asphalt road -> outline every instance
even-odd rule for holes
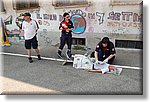
[[[139,95],[143,94],[143,76],[142,69],[136,70],[138,69],[123,69],[123,73],[122,71],[121,75],[107,74],[88,72],[84,70],[78,70],[72,67],[72,64],[70,63],[64,66],[62,66],[62,62],[57,61],[45,60],[41,60],[33,59],[34,61],[33,63],[29,63],[27,58],[25,57],[14,56],[8,55],[1,55],[3,59],[2,63],[3,65],[3,73],[2,75],[3,77],[11,79],[38,87],[50,90],[54,90],[57,92],[61,92],[61,94],[74,95],[83,95],[81,94],[89,95],[93,94],[102,95],[131,95]],[[11,94],[29,94],[25,92],[21,93],[15,91],[16,88],[17,90],[17,85],[13,85],[14,87],[14,93],[13,90]],[[44,91],[40,90],[40,92],[35,94],[54,94],[52,93],[44,93]],[[4,91],[3,94],[8,94],[7,91]],[[6,84],[5,86],[9,91],[9,88]],[[28,89],[29,93],[32,89]],[[11,85],[11,83],[8,84]]]

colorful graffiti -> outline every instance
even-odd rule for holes
[[[120,12],[122,13],[112,11],[112,12],[109,13],[108,19],[113,20],[122,21],[120,20],[125,21],[138,22],[142,22],[142,18],[143,20],[142,15],[143,14],[139,14],[132,12]]]
[[[108,27],[127,27],[132,28],[130,27],[135,28],[141,28],[142,27],[142,23],[130,22],[117,22],[111,21],[113,22],[109,21],[107,24]]]
[[[95,19],[95,13],[88,13],[88,19]]]
[[[82,17],[86,17],[86,12],[84,12],[84,11],[80,9],[75,9],[77,10],[71,10],[67,12],[72,16],[73,15],[81,15]]]
[[[8,36],[10,41],[13,42],[19,42],[24,40],[24,34],[22,30],[15,29],[10,31],[8,30],[7,29]]]
[[[76,34],[81,34],[85,32],[86,28],[86,23],[85,16],[86,18],[86,13],[80,9],[77,9],[73,10],[69,10],[68,12],[71,17],[71,19],[74,25],[73,33]],[[61,15],[59,15],[59,21],[62,21],[63,20],[63,16]]]
[[[123,12],[117,12],[111,11],[108,16],[107,19],[108,19],[107,26],[108,27],[114,28],[113,29],[108,31],[107,29],[107,32],[118,33],[125,34],[125,33],[127,34],[132,33],[130,31],[134,32],[133,31],[135,32],[133,33],[137,32],[135,33],[140,33],[141,35],[142,31],[142,21],[143,17],[142,19],[142,14],[140,14],[132,12],[127,12],[121,11]],[[106,33],[106,30],[105,31]]]
[[[22,23],[24,20],[24,18],[21,13],[20,16],[19,15],[16,19],[16,25],[20,28],[18,29],[22,29]]]
[[[43,20],[38,20],[38,23],[39,25],[50,26],[50,21],[45,21],[47,20],[41,21]]]
[[[81,9],[73,9],[66,11],[68,10],[66,10],[62,12],[67,12],[70,14],[72,22],[73,22],[74,26],[73,33],[76,34],[85,34],[85,32],[89,32],[90,33],[94,32],[111,33],[119,33],[126,34],[124,33],[130,34],[131,32],[134,33],[138,33],[141,31],[142,25],[142,14],[137,13],[133,12],[129,12],[123,11],[120,12],[110,11],[104,13],[99,11],[94,11],[93,13],[89,6],[89,8]],[[62,15],[58,15],[54,13],[47,14],[43,13],[36,12],[35,14],[35,18],[40,26],[45,28],[40,28],[42,29],[48,29],[50,25],[51,27],[52,25],[52,29],[56,29],[58,22],[63,20],[63,16]],[[24,39],[23,34],[23,32],[19,30],[20,29],[21,29],[22,22],[24,21],[22,14],[21,13],[18,17],[17,16],[15,21],[16,25],[18,26],[12,30],[7,30],[8,38],[13,42],[19,42]],[[50,38],[48,36],[44,35],[40,35],[44,40],[46,44],[50,44],[52,42]],[[11,15],[5,20],[4,21],[6,25],[11,25],[12,23],[13,16]],[[97,27],[94,26],[99,26],[103,29],[98,29]],[[45,30],[41,31],[45,33],[46,33]],[[17,27],[20,28],[18,29],[17,30]],[[107,14],[109,15],[106,15]],[[58,30],[58,27],[57,29]]]
[[[57,19],[57,15],[55,14],[41,14],[37,13],[36,16],[37,14],[37,19],[52,20],[55,20],[56,21]]]
[[[4,20],[6,27],[4,33],[6,32],[8,37],[9,42],[20,42],[22,40],[23,41],[24,40],[24,36],[23,31],[19,30],[16,28],[13,30],[9,30],[7,27],[7,25],[12,25],[12,19],[13,21],[12,17],[14,16],[10,15],[7,19]],[[16,18],[15,22],[18,28],[21,29],[22,27],[22,23],[24,20],[22,14],[21,14]]]
[[[125,28],[116,28],[112,30],[108,29],[106,29],[102,30],[103,33],[110,34],[115,34],[113,33],[118,34],[129,34],[130,32],[131,31]]]
[[[84,11],[80,9],[76,9],[74,10],[69,10],[68,12],[71,17],[71,19],[73,23],[75,28],[74,27],[73,33],[76,34],[83,34],[87,28],[88,33],[89,32],[94,32],[94,28],[93,25],[97,24],[97,21],[99,25],[103,24],[104,20],[104,16],[105,14],[100,12],[96,12],[92,13],[94,12],[89,12],[85,10],[86,11]],[[63,20],[63,16],[61,15],[59,15],[59,21],[62,21]],[[97,20],[96,16],[97,18],[98,16],[98,22]],[[88,24],[88,28],[87,26]]]
[[[12,23],[12,15],[11,15],[6,19],[4,21],[6,26],[7,25],[13,24]]]
[[[39,25],[50,26],[50,21],[57,21],[57,15],[55,14],[41,14],[37,13],[36,15],[38,20],[38,23]]]
[[[43,19],[46,20],[55,20],[56,22],[57,18],[57,15],[55,14],[43,14]]]
[[[100,17],[99,18],[98,21],[99,19],[99,25],[103,23],[104,21],[104,13],[96,12],[96,16]]]
[[[74,28],[73,33],[77,34],[81,34],[84,33],[84,32],[86,28],[86,22],[84,17],[80,15],[76,14],[74,15],[73,16],[72,14],[71,19],[74,25]]]
[[[17,18],[16,16],[16,21],[15,22],[17,26],[19,29],[19,31],[16,27],[15,29],[10,31],[11,30],[7,30],[8,36],[10,41],[13,42],[19,42],[24,40],[24,34],[22,30],[21,31],[22,27],[22,23],[24,20],[24,18],[21,13]]]
[[[20,40],[24,40],[24,35],[22,31],[17,29],[16,27],[16,29],[12,30],[9,30],[7,26],[8,25],[12,25],[13,16],[11,14],[9,17],[4,20],[4,24],[2,24],[2,30],[1,28],[3,35],[6,35],[2,37],[5,39],[3,39],[4,41],[3,40],[4,45],[8,45],[7,44],[9,45],[9,41],[10,43],[13,42],[20,42]],[[20,30],[21,28],[22,23],[24,20],[22,14],[20,14],[16,19],[15,21],[17,26],[18,27],[19,27]]]

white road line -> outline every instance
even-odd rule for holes
[[[142,69],[144,68],[137,67],[127,66],[115,65],[114,66],[118,68],[131,69]]]
[[[17,56],[24,57],[28,57],[28,55],[19,54],[11,53],[0,52],[0,54],[7,55]],[[136,67],[128,66],[114,65],[115,66],[120,68],[131,69],[142,69],[144,68]],[[45,57],[40,57],[43,59],[54,61],[58,61],[62,62],[66,61],[63,59],[51,58]],[[32,56],[33,58],[37,58],[37,56]],[[68,62],[74,62],[69,60],[68,60]]]
[[[0,54],[7,55],[17,56],[24,57],[28,57],[28,55],[19,54],[11,53],[0,52]],[[43,59],[55,61],[59,61],[64,62],[66,60],[62,59],[52,58],[44,57],[40,57]],[[30,56],[33,58],[37,58],[37,56]],[[69,60],[68,60],[68,62],[74,62]]]

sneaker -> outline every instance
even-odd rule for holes
[[[67,50],[66,53],[66,57],[69,59],[71,59],[71,50]]]
[[[61,52],[62,53],[59,49],[57,53],[58,57],[62,58]]]
[[[31,57],[28,58],[28,59],[31,64],[33,61]]]
[[[38,56],[38,60],[42,60],[41,59],[40,55],[36,55]]]

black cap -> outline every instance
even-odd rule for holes
[[[31,14],[29,13],[24,13],[23,16],[30,16],[31,18]]]

